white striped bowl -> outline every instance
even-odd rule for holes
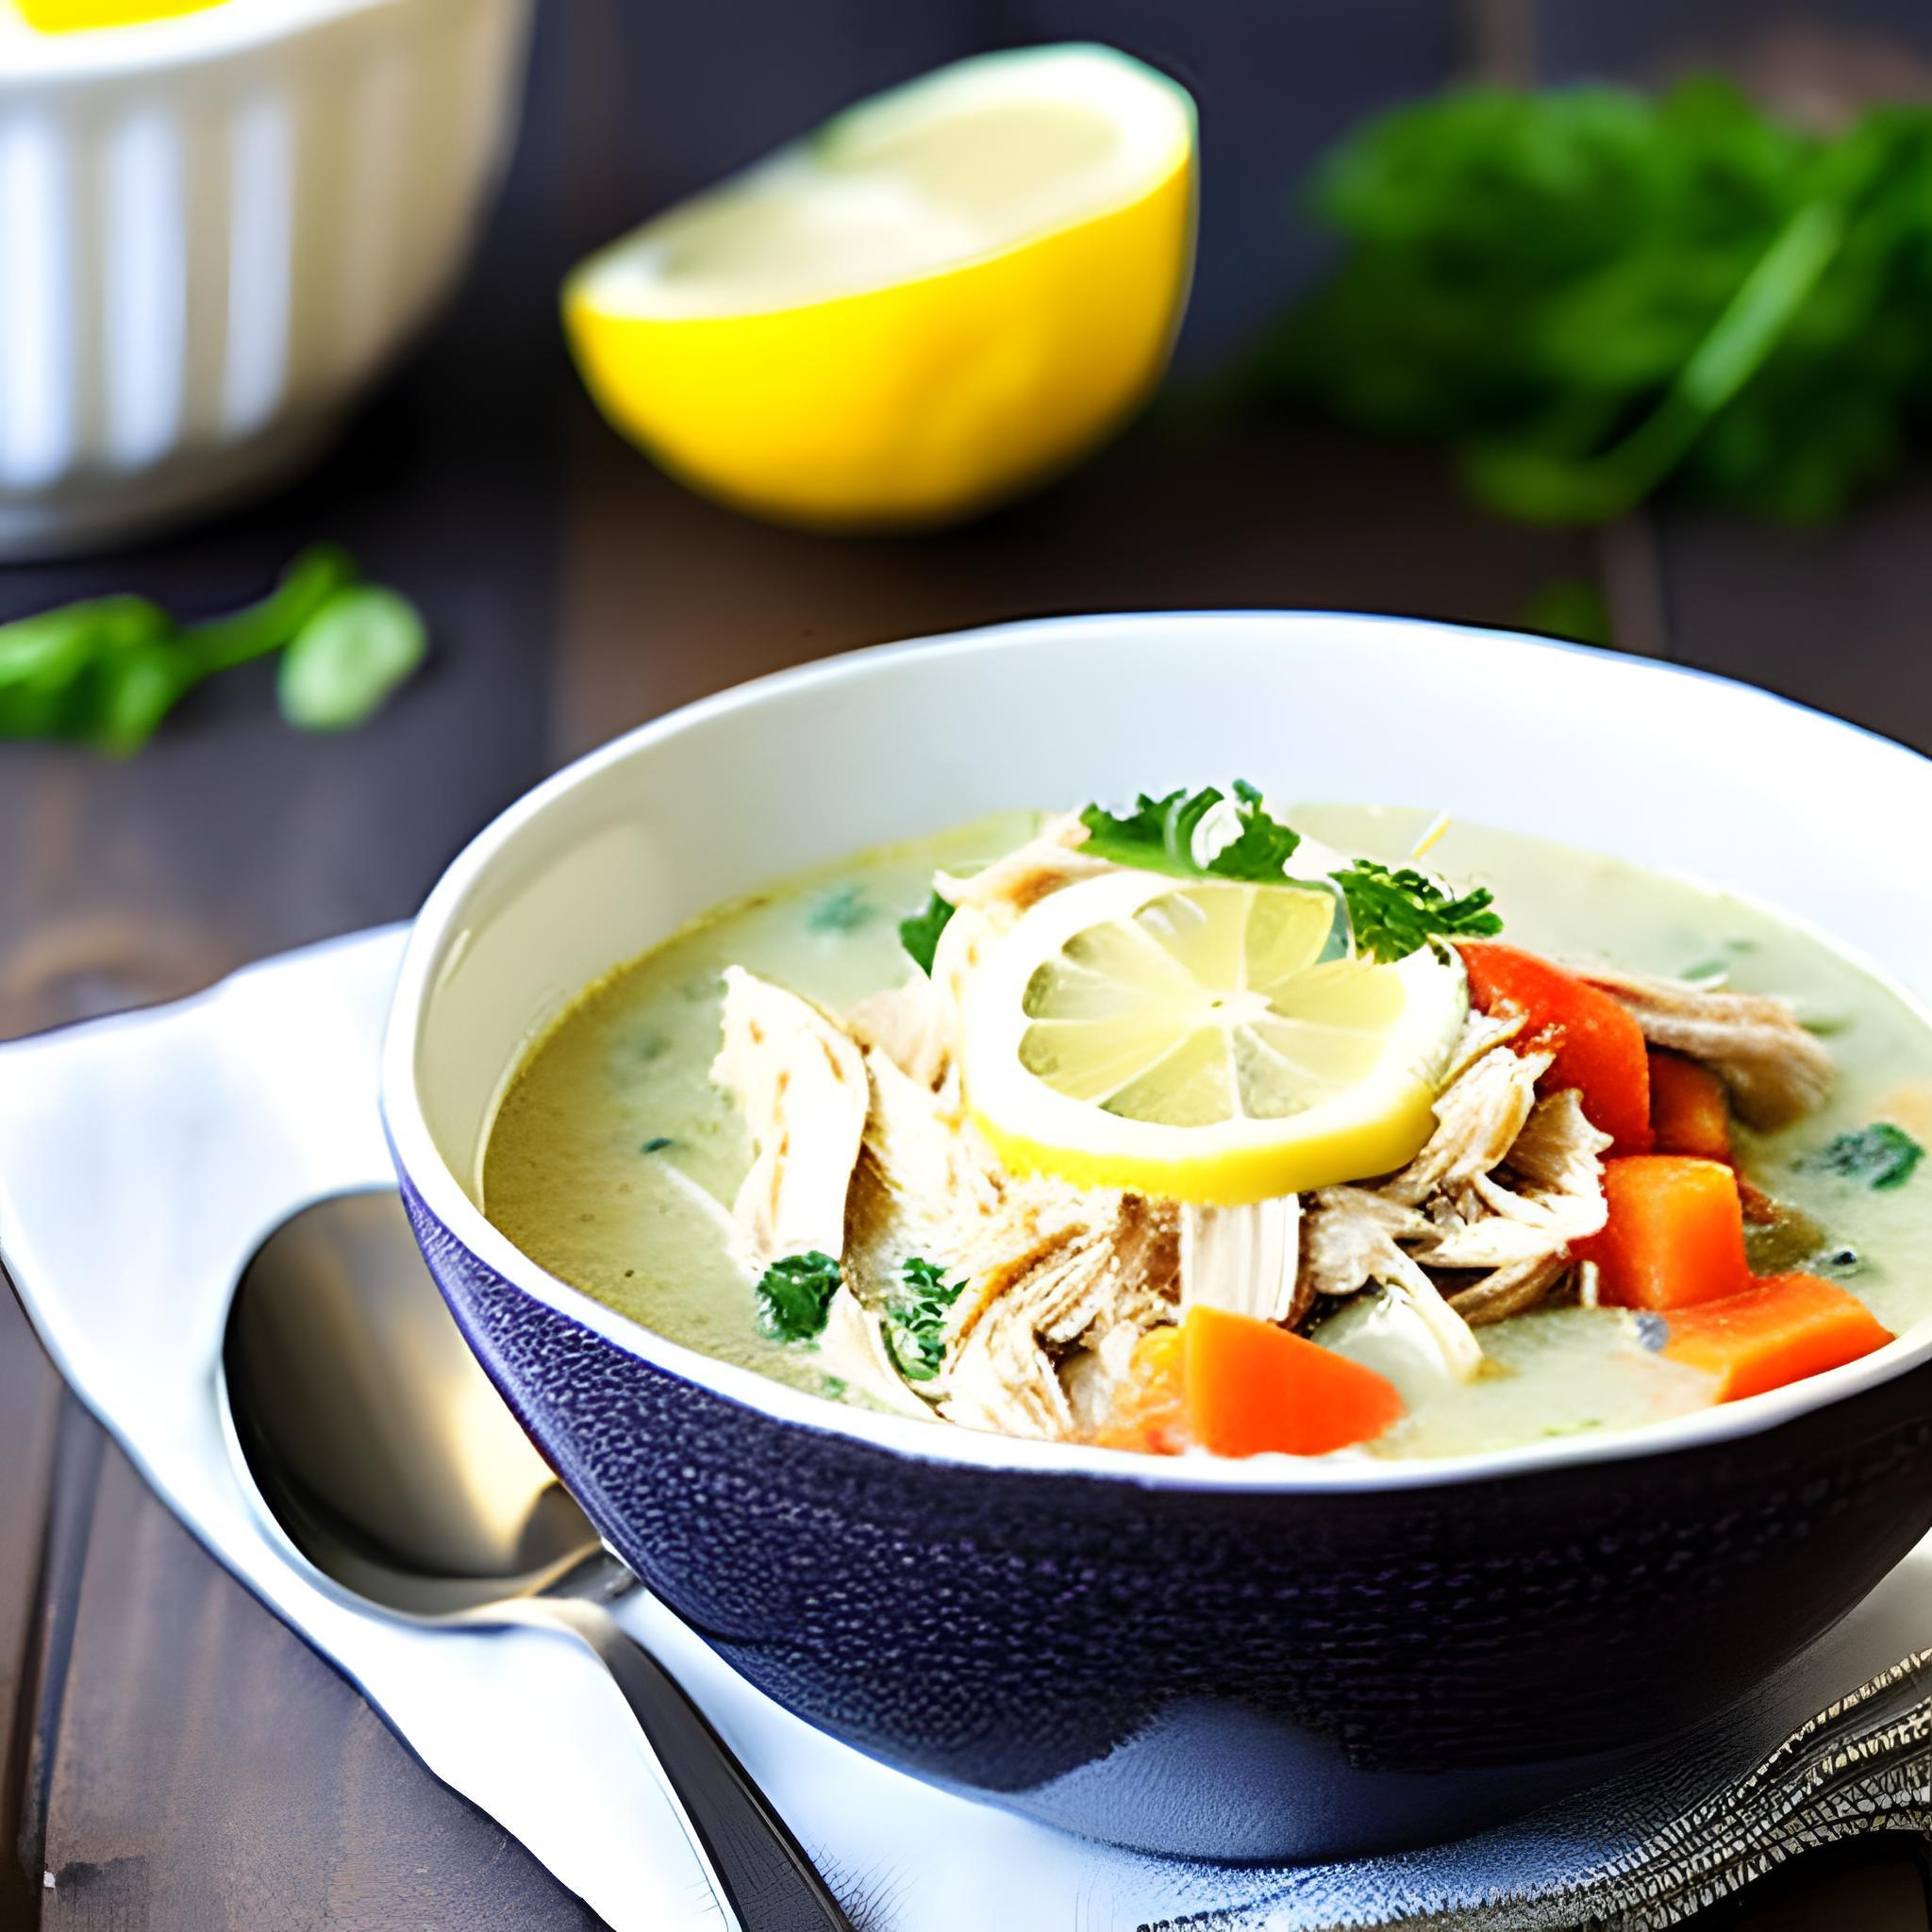
[[[42,37],[0,16],[0,559],[94,549],[263,487],[305,462],[453,284],[509,148],[518,107],[531,0],[230,0],[205,12],[140,27]]]

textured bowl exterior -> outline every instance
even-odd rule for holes
[[[495,1272],[438,1220],[403,1173],[404,1193],[430,1267],[491,1377],[605,1536],[645,1582],[767,1694],[836,1736],[889,1761],[1090,1835],[1176,1855],[1241,1859],[1325,1857],[1443,1837],[1589,1781],[1731,1703],[1844,1614],[1932,1524],[1932,1363],[1744,1439],[1446,1485],[1291,1495],[1165,1486],[925,1460],[761,1413],[630,1355]]]
[[[64,37],[103,47],[100,62],[0,75],[0,559],[87,549],[248,491],[304,461],[453,285],[513,136],[530,0],[309,0],[283,28],[203,46],[228,8],[175,26],[187,54],[160,28],[143,30],[151,58],[114,58],[115,34]]]

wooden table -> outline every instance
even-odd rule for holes
[[[581,173],[588,135],[527,152],[464,302],[313,478],[247,515],[104,562],[0,572],[0,619],[100,589],[138,589],[194,611],[253,595],[301,541],[335,535],[423,604],[438,642],[430,671],[375,724],[342,740],[301,739],[279,725],[259,667],[199,694],[146,755],[123,766],[59,749],[0,747],[0,1034],[182,993],[263,953],[410,912],[444,860],[497,809],[558,761],[675,704],[753,675],[856,644],[1025,614],[1108,608],[1353,607],[1512,625],[1554,580],[1601,575],[1623,644],[1762,682],[1932,750],[1932,662],[1922,616],[1924,558],[1932,552],[1932,484],[1905,482],[1840,531],[1799,535],[1674,515],[1589,539],[1497,525],[1460,504],[1435,459],[1274,419],[1185,386],[1074,480],[962,533],[898,541],[828,541],[752,525],[682,493],[601,427],[578,396],[555,337],[551,294],[559,267],[624,217],[604,176]],[[349,1688],[208,1561],[60,1388],[10,1297],[0,1299],[0,1928],[579,1927],[589,1916],[504,1833],[434,1782]],[[1928,1924],[1916,1851],[1883,1840],[1793,1865],[1704,1922],[1762,1931],[1813,1924],[1919,1932]],[[599,41],[541,49],[533,113],[553,128],[570,116]]]

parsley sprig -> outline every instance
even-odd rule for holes
[[[1691,78],[1658,97],[1597,86],[1530,92],[1475,87],[1393,110],[1348,133],[1322,165],[1316,210],[1341,240],[1334,274],[1290,319],[1268,355],[1268,374],[1297,400],[1366,429],[1449,443],[1474,495],[1503,514],[1540,521],[1597,522],[1617,517],[1665,486],[1733,510],[1800,520],[1833,516],[1896,463],[1924,423],[1932,345],[1923,323],[1932,246],[1932,110],[1884,104],[1831,137],[1786,125],[1717,78]]]
[[[930,976],[940,938],[956,908],[936,891],[930,892],[927,906],[920,912],[901,921],[898,929],[903,948],[924,973]]]
[[[948,1283],[940,1265],[916,1256],[905,1261],[903,1273],[908,1292],[888,1302],[887,1343],[895,1363],[908,1381],[934,1380],[944,1362],[947,1315],[965,1285],[963,1280]]]
[[[1232,816],[1237,832],[1204,858],[1197,854],[1197,838],[1204,821],[1228,797],[1216,787],[1205,787],[1190,794],[1182,788],[1158,798],[1142,791],[1131,811],[1115,815],[1097,804],[1085,807],[1079,817],[1089,835],[1081,850],[1094,857],[1122,865],[1188,876],[1212,876],[1250,882],[1280,882],[1286,874],[1287,864],[1301,841],[1298,834],[1268,814],[1257,788],[1239,778],[1232,785]]]
[[[1204,854],[1198,835],[1205,822],[1230,795],[1211,786],[1189,793],[1183,788],[1158,797],[1141,792],[1130,811],[1116,814],[1091,804],[1079,814],[1090,834],[1081,850],[1115,863],[1188,877],[1216,877],[1254,883],[1324,884],[1293,878],[1286,869],[1302,841],[1296,831],[1269,815],[1257,787],[1236,779],[1230,788],[1235,836]],[[1490,891],[1480,888],[1457,897],[1425,874],[1361,859],[1328,875],[1345,904],[1357,950],[1385,964],[1404,958],[1433,940],[1490,937],[1503,930]]]
[[[776,1342],[794,1342],[813,1340],[824,1331],[831,1301],[841,1284],[840,1263],[831,1257],[815,1250],[777,1260],[767,1269],[756,1287],[757,1325],[760,1334]]]
[[[1357,949],[1386,964],[1405,958],[1434,939],[1486,938],[1502,932],[1503,921],[1492,909],[1493,894],[1482,887],[1452,898],[1438,882],[1410,869],[1392,870],[1371,860],[1357,860],[1350,868],[1331,874],[1346,903]]]
[[[1925,1150],[1912,1136],[1892,1123],[1881,1122],[1839,1134],[1807,1163],[1881,1191],[1903,1186],[1924,1158]]]

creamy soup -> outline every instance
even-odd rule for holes
[[[724,908],[591,988],[534,1048],[505,1096],[486,1147],[484,1208],[493,1223],[534,1260],[623,1315],[704,1353],[833,1399],[874,1404],[878,1393],[808,1341],[773,1341],[760,1327],[756,1270],[732,1216],[756,1152],[744,1107],[715,1079],[726,968],[741,968],[837,1017],[909,976],[899,922],[924,906],[935,873],[964,876],[1027,841],[1043,820],[1012,813],[846,860]],[[1834,1062],[1829,1095],[1799,1120],[1766,1131],[1732,1122],[1736,1164],[1750,1198],[1772,1202],[1745,1236],[1757,1275],[1805,1274],[1851,1292],[1893,1334],[1932,1311],[1932,1164],[1911,1171],[1909,1150],[1932,1113],[1932,1028],[1898,993],[1819,936],[1723,891],[1514,833],[1456,824],[1428,853],[1427,864],[1451,880],[1491,890],[1512,948],[1788,999]],[[1451,1374],[1403,1295],[1373,1279],[1348,1294],[1319,1293],[1292,1318],[1304,1339],[1371,1370],[1399,1392],[1401,1413],[1359,1445],[1375,1456],[1436,1456],[1503,1447],[1544,1437],[1623,1427],[1706,1406],[1721,1394],[1708,1357],[1663,1348],[1671,1312],[1596,1305],[1597,1272],[1571,1270],[1542,1303],[1474,1327],[1481,1362]],[[1427,815],[1403,810],[1322,805],[1286,814],[1299,832],[1337,851],[1402,864]],[[1881,1172],[1844,1156],[1844,1140],[1884,1121],[1902,1159]],[[1129,1334],[1111,1355],[1091,1335],[1091,1362],[1121,1377]],[[1090,1419],[1016,1432],[1091,1436]],[[1080,1380],[1051,1333],[1041,1342],[1063,1376]],[[1306,1242],[1324,1195],[1311,1191],[1298,1212]],[[1452,1307],[1459,1272],[1435,1277]]]

